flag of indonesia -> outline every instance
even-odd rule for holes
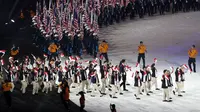
[[[63,57],[64,57],[64,53],[61,53],[60,56]]]
[[[4,65],[4,61],[5,60],[1,59],[1,64]]]
[[[6,51],[7,50],[0,50],[0,53],[2,53],[2,56],[0,57],[3,57]]]
[[[45,54],[42,55],[46,58],[47,58],[47,55]]]

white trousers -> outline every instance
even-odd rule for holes
[[[172,97],[172,93],[173,87],[168,87],[169,91],[169,98],[171,98]]]
[[[27,91],[26,90],[28,83],[25,81],[21,81],[22,86],[21,84],[21,90],[23,94]]]
[[[163,91],[163,100],[169,100],[169,89],[168,88],[164,88]]]
[[[180,87],[181,85],[180,89],[181,91],[185,91],[184,88],[184,81],[181,81],[181,83]]]
[[[92,83],[92,90],[91,95],[95,95],[95,90],[99,91],[98,90],[98,87],[96,83]]]
[[[141,90],[141,86],[137,86],[139,87],[136,87],[136,97],[139,98],[138,96],[140,95]]]
[[[152,82],[151,81],[147,81],[146,83],[147,85],[148,91],[152,91],[151,90],[152,84],[151,86]]]
[[[104,93],[105,93],[106,89],[106,79],[104,78],[102,79],[101,80],[102,84],[101,88],[101,92]]]
[[[12,81],[11,83],[12,87],[10,91],[13,92],[13,91],[15,87],[14,83]]]
[[[88,90],[88,88],[89,84],[87,80],[85,80],[81,82],[81,91],[85,92],[85,85],[87,90]]]
[[[61,93],[62,91],[61,86],[61,82],[56,83],[59,85],[58,88],[57,93]]]
[[[144,89],[144,92],[147,94],[148,93],[147,88],[147,82],[142,82],[142,85],[141,90]],[[141,91],[141,93],[142,93],[142,92]]]
[[[43,82],[44,87],[43,88],[42,92],[44,92],[48,93],[49,87],[49,82]]]
[[[155,89],[158,88],[157,85],[157,78],[156,77],[152,77],[152,86],[155,85]]]
[[[32,83],[33,85],[33,89],[32,93],[33,95],[38,94],[39,88],[39,83],[37,81],[33,81]]]
[[[123,93],[121,87],[120,88],[120,83],[121,82],[117,83],[117,88],[119,93]]]
[[[176,82],[177,87],[176,90],[178,93],[179,96],[181,94],[180,90],[181,92],[180,88],[181,90],[181,82]]]
[[[117,86],[112,84],[110,85],[112,90],[111,92],[112,96],[113,98],[116,94],[117,90]]]

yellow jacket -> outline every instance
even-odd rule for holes
[[[53,53],[57,52],[58,48],[56,44],[51,44],[48,48],[48,50],[52,53]]]
[[[146,46],[144,45],[139,45],[138,48],[138,53],[145,53],[146,51]]]
[[[11,90],[12,86],[12,84],[10,83],[4,83],[2,86],[4,92],[9,91]]]
[[[102,42],[99,46],[99,52],[102,53],[107,53],[108,49],[108,44],[104,42]]]
[[[19,52],[19,50],[11,50],[11,56],[14,56],[18,54]]]
[[[188,52],[189,57],[192,58],[196,58],[196,57],[198,53],[197,49],[193,48],[191,48]]]

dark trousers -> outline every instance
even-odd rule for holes
[[[84,109],[85,105],[81,105],[80,108],[80,112],[84,112]]]
[[[50,57],[50,61],[53,57],[55,60],[58,56],[57,52],[53,53],[51,53],[49,59]]]
[[[144,53],[140,53],[138,54],[138,58],[137,62],[140,63],[141,57],[143,61],[143,69],[145,66],[145,54]]]
[[[188,63],[190,70],[196,72],[196,59],[194,58],[189,58]],[[191,64],[193,64],[193,68],[192,70]]]
[[[121,82],[120,87],[123,85],[123,90],[126,90],[126,73],[123,73],[122,76],[122,84]]]
[[[109,61],[107,53],[101,53],[100,56],[103,55],[103,56],[106,60],[108,63]]]
[[[12,98],[11,97],[11,92],[9,91],[5,91],[4,94],[5,100],[8,106],[11,107]]]

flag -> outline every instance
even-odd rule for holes
[[[5,54],[6,50],[0,50],[0,54],[1,53]]]
[[[45,54],[42,55],[46,58],[47,58],[47,55]]]
[[[4,65],[4,61],[5,60],[1,59],[1,65]]]
[[[154,63],[157,63],[157,58],[154,58]]]
[[[70,56],[69,59],[71,61],[75,61],[75,58],[72,56]]]
[[[6,50],[0,50],[0,53],[2,53],[2,57],[1,55],[2,58],[5,54]]]
[[[81,57],[77,56],[76,55],[75,60],[80,60],[80,58]]]
[[[74,16],[73,21],[73,23],[72,23],[74,27],[76,30],[79,29],[78,18],[77,9],[75,7],[74,12],[73,18]]]
[[[61,53],[60,56],[63,57],[64,57],[64,53]]]
[[[45,0],[43,2],[43,20],[42,21],[46,31],[47,27],[47,10]]]

